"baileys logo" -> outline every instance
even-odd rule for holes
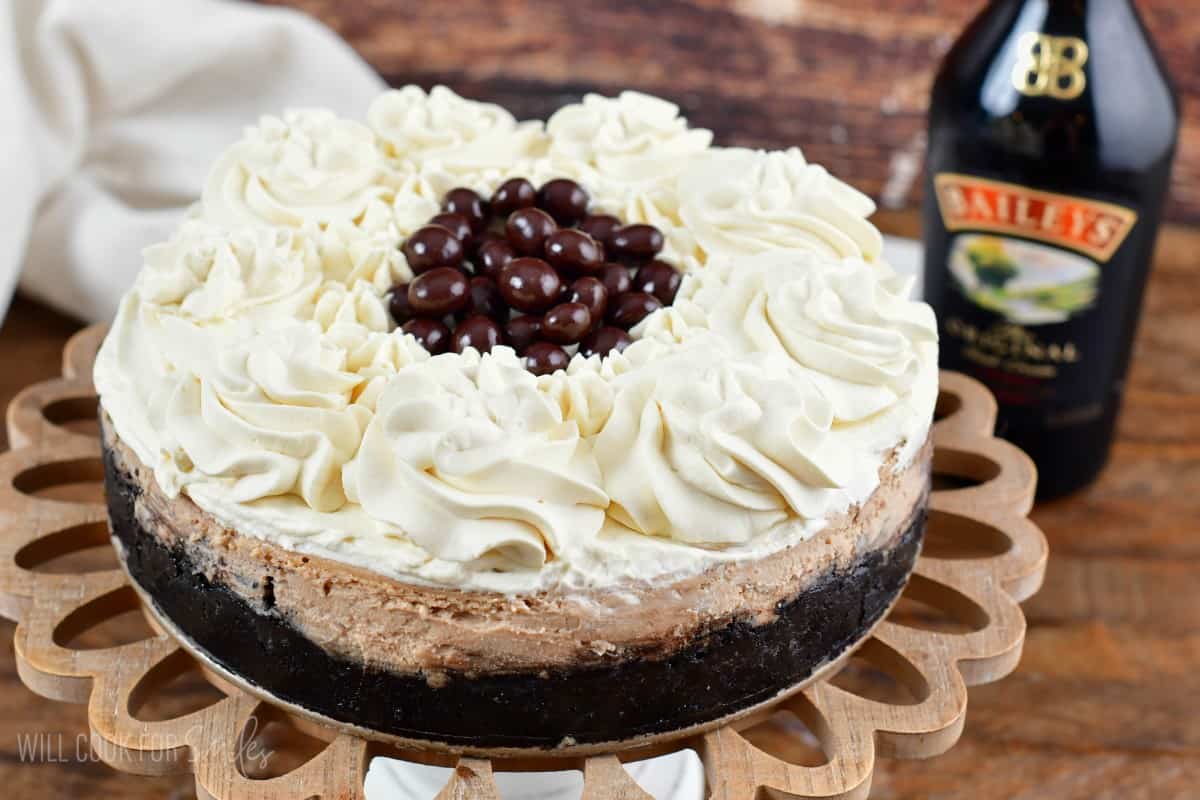
[[[1037,191],[1025,187],[945,172],[935,178],[938,201],[946,228],[950,231],[983,231],[1013,235],[1041,241],[1083,253],[1101,263],[1110,261],[1139,220],[1137,213],[1121,206],[1088,199]]]

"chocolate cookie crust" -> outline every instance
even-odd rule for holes
[[[210,579],[181,543],[168,544],[144,528],[135,511],[142,489],[110,446],[105,447],[106,490],[113,536],[128,571],[162,616],[218,665],[277,698],[333,720],[406,739],[471,748],[544,748],[620,741],[700,725],[757,705],[805,679],[866,635],[902,590],[918,555],[925,528],[925,501],[919,503],[889,546],[860,554],[851,565],[831,569],[790,599],[779,603],[770,621],[736,620],[693,638],[664,658],[625,653],[611,664],[498,673],[443,672],[435,682],[423,674],[391,671],[328,651],[305,636],[273,607],[268,580],[261,586],[263,602],[256,607],[218,580]]]

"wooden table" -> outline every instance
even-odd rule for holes
[[[1052,543],[1046,587],[1025,606],[1031,627],[1019,671],[999,683],[972,690],[966,732],[950,753],[927,762],[883,762],[877,773],[873,798],[1200,798],[1200,233],[1173,228],[1164,235],[1148,295],[1145,322],[1137,346],[1127,405],[1112,462],[1097,484],[1072,498],[1039,507],[1034,515]],[[76,746],[87,725],[83,709],[39,699],[23,687],[15,674],[10,623],[0,624],[0,784],[9,798],[60,797],[193,798],[191,777],[149,779],[117,774]],[[0,405],[29,383],[58,374],[60,347],[78,325],[29,301],[18,299],[0,333],[5,368],[0,374]],[[913,217],[888,215],[880,223],[893,232],[913,232]],[[22,742],[50,743],[31,761],[22,757]]]

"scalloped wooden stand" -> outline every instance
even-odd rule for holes
[[[1036,479],[1032,462],[1013,446],[992,436],[997,406],[984,387],[959,374],[943,373],[935,438],[935,473],[959,481],[932,494],[929,539],[904,598],[933,606],[963,624],[955,628],[920,626],[904,618],[905,600],[876,630],[857,655],[902,684],[913,700],[903,705],[862,696],[840,687],[838,677],[818,681],[773,708],[714,731],[663,745],[633,747],[620,753],[562,759],[490,760],[402,749],[367,741],[349,732],[298,718],[234,687],[208,670],[203,674],[223,695],[211,705],[171,719],[144,722],[138,712],[164,686],[197,664],[165,633],[116,646],[87,650],[68,647],[75,636],[141,604],[121,569],[55,575],[35,568],[49,560],[108,542],[104,508],[96,501],[95,482],[103,480],[97,435],[70,427],[73,420],[95,419],[96,403],[89,374],[104,329],[95,326],[75,336],[64,351],[63,377],[27,388],[9,405],[7,423],[13,450],[0,456],[0,614],[17,621],[15,649],[19,674],[29,688],[50,699],[88,704],[93,747],[114,768],[143,775],[193,771],[199,798],[260,800],[360,798],[369,760],[377,754],[456,767],[438,798],[499,799],[492,770],[582,769],[585,800],[648,800],[621,762],[688,747],[700,753],[713,800],[750,800],[765,796],[792,798],[862,798],[868,795],[875,757],[922,758],[943,753],[957,741],[964,723],[968,686],[998,680],[1017,666],[1026,624],[1019,603],[1041,586],[1047,554],[1046,540],[1029,519]],[[752,727],[780,709],[796,714],[818,738],[826,762],[816,767],[790,763],[753,745]],[[264,754],[283,751],[300,740],[305,750],[285,771],[264,768]],[[68,490],[79,483],[92,485],[86,500]]]

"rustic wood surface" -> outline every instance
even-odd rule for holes
[[[585,92],[637,88],[676,100],[695,124],[713,129],[722,143],[767,146],[801,145],[810,157],[894,207],[912,207],[918,201],[927,99],[934,68],[967,20],[985,4],[980,0],[670,0],[655,3],[638,0],[462,0],[448,4],[397,0],[267,0],[306,10],[337,30],[393,85],[444,83],[469,96],[500,102],[522,118],[542,118]],[[1176,220],[1200,224],[1200,17],[1195,0],[1136,0],[1168,63],[1184,101],[1185,133],[1169,215]]]
[[[1200,233],[1172,230],[1165,236],[1147,298],[1147,322],[1139,338],[1128,403],[1113,461],[1097,485],[1074,497],[1038,508],[1033,516],[1049,536],[1052,552],[1045,588],[1025,606],[1031,626],[1019,670],[996,685],[973,688],[964,738],[947,754],[928,762],[881,761],[872,796],[879,798],[1185,798],[1196,797],[1200,779],[1200,589],[1200,370],[1200,288],[1194,278]],[[66,797],[187,798],[193,791],[190,777],[141,778],[115,773],[76,745],[86,726],[85,709],[35,698],[15,675],[10,623],[0,625],[0,780],[13,797]],[[61,346],[78,325],[19,299],[0,333],[6,368],[0,375],[0,406],[26,385],[58,374]],[[169,701],[190,709],[209,691],[198,678],[174,685]],[[798,749],[790,732],[764,729],[754,739],[764,749]],[[906,215],[883,218],[886,229],[911,232],[915,221]],[[22,742],[50,742],[50,748],[22,758]],[[98,635],[122,636],[118,627]],[[803,751],[788,754],[803,761]]]

